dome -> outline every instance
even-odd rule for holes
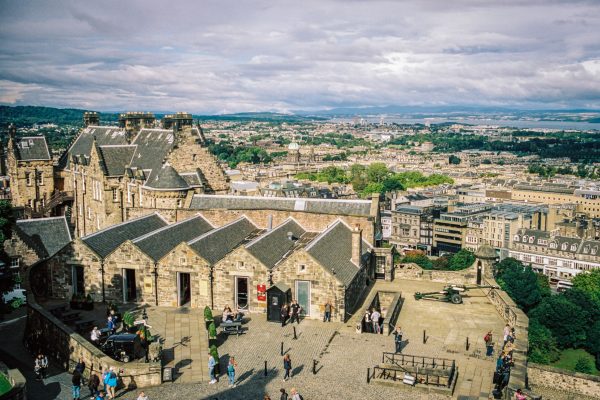
[[[496,259],[497,257],[496,252],[494,248],[486,244],[480,245],[475,254],[476,257],[482,259]]]
[[[294,142],[291,142],[288,147],[288,150],[299,150],[300,147],[298,143]]]

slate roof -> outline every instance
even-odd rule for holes
[[[17,159],[22,161],[39,160],[51,160],[51,158],[46,140],[44,136],[34,136],[32,137],[23,137],[15,140],[15,151]]]
[[[168,164],[165,164],[157,170],[159,171],[153,171],[149,178],[146,182],[144,186],[149,188],[161,190],[185,190],[190,188],[186,181],[179,175],[175,169]]]
[[[157,212],[149,215],[121,223],[99,231],[80,239],[102,258],[106,257],[120,245],[127,240],[132,240],[153,231],[166,226],[167,223]]]
[[[191,248],[193,249],[208,262],[213,265],[243,242],[247,237],[251,235],[259,229],[245,217],[243,217],[233,222],[216,229],[188,242]]]
[[[140,169],[144,169],[158,171],[167,155],[174,145],[174,136],[172,130],[154,129],[142,129],[134,139],[132,143],[137,146],[131,165]]]
[[[61,158],[58,165],[62,168],[69,168],[72,156],[83,156],[89,158],[94,139],[96,139],[96,144],[100,146],[111,145],[127,145],[127,136],[125,130],[117,127],[103,126],[89,126],[81,131],[79,135],[68,150]]]
[[[179,174],[185,181],[189,187],[202,187],[204,186],[200,177],[198,171],[194,172],[181,173]]]
[[[72,239],[66,219],[63,215],[59,217],[19,220],[16,223],[14,230],[29,246],[33,248],[41,259],[47,259],[54,255],[69,243]]]
[[[352,254],[352,230],[345,224],[339,220],[316,238],[310,245],[306,247],[306,251],[322,265],[327,271],[331,273],[343,284],[348,287],[359,271],[359,266],[355,265],[351,260]],[[363,251],[363,258],[367,254],[370,247],[363,239],[362,247]]]
[[[161,259],[173,249],[182,242],[186,242],[203,234],[213,229],[213,227],[203,216],[195,216],[193,217],[164,227],[133,240],[133,243],[143,252],[155,261],[159,261]]]
[[[302,211],[316,213],[341,215],[370,216],[371,200],[353,200],[319,199],[295,198],[297,199],[254,196],[212,195],[197,194],[193,197],[190,208],[200,210],[220,209],[243,210],[264,209],[288,211]]]
[[[246,245],[246,249],[255,257],[268,268],[272,269],[278,261],[282,259],[295,245],[296,241],[306,232],[294,219],[288,219],[274,229],[259,237]],[[292,232],[292,241],[288,237],[288,232]]]
[[[137,147],[130,145],[107,145],[105,146],[99,146],[100,154],[104,164],[104,170],[107,176],[122,176],[125,172],[126,167],[130,164],[135,151]]]

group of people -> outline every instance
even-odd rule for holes
[[[96,400],[114,399],[116,396],[116,389],[118,385],[118,375],[113,366],[103,370],[101,366],[98,373],[90,372],[89,378],[87,384],[90,393],[89,395],[91,399]],[[84,372],[86,368],[85,363],[81,357],[77,363],[73,371],[72,380],[72,394],[73,400],[81,400],[81,387],[84,383]],[[147,397],[141,396],[141,400],[147,400]],[[99,389],[102,384],[103,388]]]
[[[41,380],[46,378],[47,376],[48,362],[48,357],[40,353],[37,357],[34,362],[34,370],[36,377],[37,380]]]
[[[380,312],[375,308],[371,308],[366,310],[365,314],[362,320],[362,332],[366,332],[370,333],[381,334],[383,333],[383,327],[381,323],[382,321],[382,316]]]
[[[514,342],[516,338],[515,329],[508,324],[506,324],[503,330],[503,343],[501,351],[498,354],[493,382],[495,385],[495,392],[500,392],[508,384],[510,377],[510,372],[513,365],[514,367],[513,354],[515,349]],[[486,345],[486,356],[493,356],[493,348],[494,346],[492,333],[490,330],[484,337]],[[522,393],[516,393],[520,395]]]
[[[236,313],[235,314],[229,306],[226,306],[223,311],[222,317],[223,321],[224,322],[228,322],[241,321],[244,315],[240,312]]]
[[[289,306],[285,303],[281,306],[280,315],[281,326],[283,327],[287,323],[288,319],[290,324],[296,321],[299,325],[299,316],[301,312],[304,312],[302,308],[294,298]]]
[[[291,388],[289,395],[284,388],[280,388],[280,396],[279,400],[303,400],[303,398],[300,394],[296,389],[297,388]],[[271,400],[271,398],[269,395],[265,395],[263,399],[264,400]]]

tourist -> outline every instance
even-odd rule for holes
[[[101,382],[102,386],[103,384],[103,389],[106,393],[107,389],[106,382],[108,373],[107,369],[102,370],[104,369],[101,367],[100,366]]]
[[[79,357],[78,361],[74,369],[74,370],[78,371],[83,381],[83,374],[85,370],[85,363],[81,357]]]
[[[281,326],[284,327],[287,319],[288,317],[288,309],[287,304],[284,303],[281,308],[280,312]]]
[[[526,400],[526,396],[523,393],[521,389],[518,389],[516,393],[515,394],[515,400]]]
[[[104,400],[105,398],[105,391],[100,391],[96,397],[95,400]]]
[[[364,327],[365,327],[364,331],[370,333],[372,329],[371,318],[371,314],[369,310],[366,310],[364,318],[363,317]]]
[[[99,346],[100,336],[101,338],[101,333],[97,326],[95,326],[91,332],[90,336],[91,340],[94,345]]]
[[[327,300],[327,301],[324,307],[324,315],[323,322],[331,322],[331,318],[332,306],[330,300]]]
[[[373,333],[379,334],[380,333],[380,322],[381,314],[375,309],[374,309],[371,314],[371,318],[373,327]]]
[[[291,396],[292,394],[291,400],[302,400],[302,396],[299,394],[295,388],[292,388],[290,394],[291,392]]]
[[[49,362],[47,356],[44,354],[42,354],[41,361],[41,374],[43,379],[47,378]]]
[[[227,372],[229,380],[229,387],[234,387],[236,386],[235,381],[235,369],[237,366],[237,362],[236,362],[234,357],[230,357],[227,369]]]
[[[115,393],[118,380],[117,374],[115,373],[114,368],[115,367],[111,367],[106,375],[104,382],[106,390],[107,390],[108,398],[110,399],[114,399],[115,397]]]
[[[301,310],[300,306],[296,300],[293,300],[290,309],[291,307],[291,313],[290,324],[292,324],[295,319],[298,325],[299,323],[299,314]]]
[[[142,391],[143,392],[140,392],[136,400],[149,400],[148,396]]]
[[[402,333],[400,325],[397,325],[392,333],[395,335],[395,345],[396,353],[400,353],[402,349],[402,341],[403,333]]]
[[[111,315],[109,315],[107,319],[107,327],[110,332],[110,334],[114,334],[116,329],[115,324]]]
[[[280,390],[281,394],[280,396],[280,400],[288,400],[288,395],[284,388],[281,388]]]
[[[36,380],[42,380],[42,356],[40,353],[34,361],[34,371],[36,376]]]
[[[100,379],[96,373],[91,373],[91,374],[88,381],[88,387],[90,391],[90,395],[91,395],[93,400],[99,393],[98,389],[100,384]]]
[[[492,331],[490,331],[485,335],[484,339],[486,347],[486,356],[492,356],[493,352],[493,338]]]
[[[234,318],[233,312],[229,306],[226,306],[223,311],[223,321],[226,322],[232,322]]]
[[[216,362],[212,354],[209,351],[208,356],[209,356],[208,363],[209,374],[210,380],[209,384],[213,384],[217,382],[215,375],[215,370]]]
[[[285,374],[283,380],[286,381],[287,381],[287,379],[291,378],[291,371],[292,367],[291,360],[289,354],[286,354],[283,359],[283,365],[285,372]]]
[[[72,380],[72,394],[73,400],[80,400],[81,375],[81,374],[78,370],[74,370]]]
[[[511,331],[509,324],[507,323],[504,328],[503,331],[503,335],[504,345],[508,342]]]

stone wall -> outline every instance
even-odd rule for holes
[[[30,267],[41,260],[35,250],[22,240],[17,233],[13,231],[12,236],[9,240],[4,240],[4,249],[7,255],[11,258],[19,258],[19,274],[22,280],[21,287],[30,291],[29,276]]]
[[[132,389],[158,385],[162,383],[162,368],[160,362],[136,362],[124,363],[116,361],[106,355],[80,335],[76,333],[35,302],[32,296],[28,297],[27,311],[28,311],[25,337],[30,343],[31,349],[37,352],[41,351],[48,355],[51,363],[60,365],[64,370],[71,371],[80,357],[84,360],[86,367],[84,377],[88,378],[91,372],[98,372],[100,368],[105,369],[112,367],[119,372],[121,385],[126,388]]]
[[[425,270],[416,264],[412,263],[395,264],[394,274],[395,278],[403,279],[426,280],[443,283],[454,284],[473,284],[475,275],[470,267],[464,270],[458,271]]]
[[[7,162],[8,166],[8,174],[10,178],[10,183],[12,199],[11,200],[13,206],[27,206],[30,199],[31,201],[31,207],[38,210],[41,205],[41,198],[48,202],[54,190],[53,161],[18,161],[9,149]],[[41,185],[36,178],[36,174],[43,176]],[[27,185],[27,175],[31,176]]]
[[[588,396],[595,398],[600,398],[600,377],[591,375],[568,371],[543,365],[530,363],[528,366],[528,374],[529,384],[536,386],[540,386]]]
[[[144,303],[154,303],[155,299],[153,279],[154,267],[154,261],[128,240],[123,243],[109,255],[104,259],[104,271],[105,291],[106,301],[114,301],[119,302],[123,301],[123,268],[135,270],[136,298],[129,300]]]

